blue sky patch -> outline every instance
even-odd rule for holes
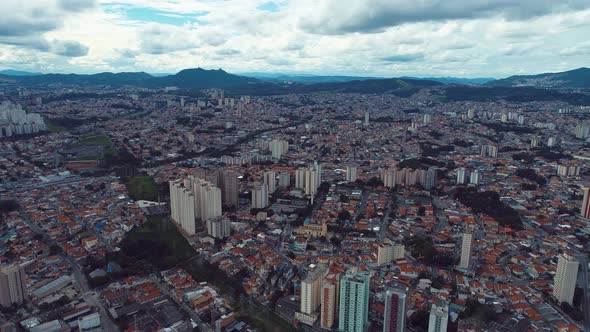
[[[113,6],[105,4],[105,12],[118,13],[125,15],[129,20],[145,22],[149,22],[181,26],[187,23],[197,23],[201,25],[207,25],[208,22],[200,20],[197,18],[208,14],[208,11],[201,11],[187,14],[183,13],[177,13],[165,11],[144,7],[136,7],[115,5]]]
[[[273,12],[277,12],[279,9],[279,5],[274,2],[270,1],[265,3],[264,3],[255,8],[257,9],[257,10]]]

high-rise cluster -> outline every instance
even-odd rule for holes
[[[414,186],[418,184],[425,188],[426,190],[430,190],[436,186],[437,174],[437,170],[434,166],[428,169],[429,170],[404,168],[400,170],[398,169],[385,169],[381,171],[381,178],[385,187],[392,188],[399,186]]]
[[[14,104],[8,101],[5,101],[0,104],[0,137],[10,137],[19,135],[36,133],[47,129],[43,119],[41,115],[36,113],[27,113],[20,105]]]

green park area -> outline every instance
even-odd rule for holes
[[[132,198],[135,200],[143,200],[156,201],[158,198],[158,188],[154,181],[151,177],[147,176],[135,176],[129,178],[126,183],[131,199]]]

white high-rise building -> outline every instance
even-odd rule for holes
[[[364,121],[364,126],[369,126],[369,112],[365,112]]]
[[[497,146],[493,145],[482,145],[481,150],[480,156],[483,157],[489,157],[496,158],[498,155],[498,150]]]
[[[360,272],[353,273],[349,271],[341,278],[340,283],[339,310],[339,331],[346,332],[362,332],[366,331],[368,324],[369,299],[370,291],[370,274],[367,272]]]
[[[312,266],[308,272],[306,277],[301,284],[301,291],[300,314],[295,316],[302,322],[312,326],[319,316],[318,309],[320,307],[321,301],[322,281],[328,270],[324,266],[320,265],[318,266]]]
[[[465,168],[459,168],[457,171],[457,184],[466,184],[469,178],[469,171]]]
[[[467,118],[471,120],[472,119],[475,117],[475,110],[473,109],[469,109],[467,113]]]
[[[447,330],[449,309],[447,303],[432,303],[429,319],[429,323],[428,332],[446,332]]]
[[[200,220],[204,223],[209,219],[218,217],[222,215],[222,203],[221,190],[209,182],[191,175],[187,178],[183,180],[176,180],[169,183],[170,188],[171,210],[171,214],[172,220],[178,224],[187,235],[194,235],[196,231],[196,226],[195,221]]]
[[[264,173],[264,183],[268,188],[268,192],[271,194],[275,192],[276,188],[276,174],[274,171],[270,170]]]
[[[524,125],[525,121],[525,119],[524,115],[520,114],[521,115],[518,115],[517,121],[519,125]]]
[[[381,173],[381,178],[383,182],[385,187],[390,188],[394,188],[396,185],[397,173],[396,175],[397,171],[396,169],[384,169]]]
[[[472,229],[468,228],[464,234],[463,232],[462,239],[461,254],[459,268],[467,270],[469,269],[471,260],[472,252],[473,233]]]
[[[289,144],[288,141],[282,140],[272,140],[269,144],[269,148],[271,152],[272,157],[277,160],[281,159],[282,156],[288,152],[288,148]]]
[[[290,174],[287,172],[280,172],[278,178],[278,183],[279,187],[284,188],[286,188],[290,186]]]
[[[23,267],[17,264],[13,264],[8,266],[4,266],[0,268],[0,305],[3,307],[9,307],[15,304],[21,305],[27,300],[26,279],[26,275]]]
[[[300,189],[304,189],[305,187],[305,176],[306,171],[304,168],[300,168],[295,171],[295,188]]]
[[[405,332],[406,304],[407,295],[405,290],[396,288],[394,288],[387,291],[385,295],[385,304],[383,328],[383,332]]]
[[[548,147],[552,147],[557,145],[557,138],[553,136],[548,138],[547,145]]]
[[[479,185],[480,182],[482,177],[482,173],[481,170],[476,170],[472,172],[471,171],[470,179],[470,183],[475,185]]]
[[[581,208],[581,215],[583,218],[590,219],[590,188],[588,187],[584,187],[583,189],[584,197],[583,195],[583,200]]]
[[[264,208],[268,206],[268,190],[267,186],[263,184],[259,184],[252,189],[252,208],[260,209]]]
[[[349,183],[355,182],[357,178],[357,166],[349,165],[346,170],[346,181]]]
[[[565,253],[558,256],[558,261],[556,273],[554,279],[554,284],[553,295],[558,303],[566,302],[573,306],[573,300],[577,279],[579,265],[579,261],[573,257]]]
[[[231,223],[229,219],[225,217],[218,217],[216,218],[208,219],[206,223],[207,227],[207,232],[211,237],[216,238],[223,238],[229,236],[231,231]]]
[[[430,114],[424,114],[423,119],[423,123],[426,124],[430,123],[432,120],[432,115]]]
[[[590,135],[590,127],[588,124],[584,123],[580,123],[576,126],[575,131],[575,137],[579,139],[585,139],[589,137]]]
[[[41,115],[36,113],[28,113],[18,104],[14,104],[8,101],[5,101],[0,104],[0,137],[11,137],[16,135],[31,134],[46,130],[47,128]]]

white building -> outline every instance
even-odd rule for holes
[[[229,219],[225,217],[218,217],[216,218],[210,219],[206,221],[208,235],[214,238],[223,238],[229,236],[231,231],[231,223]]]
[[[459,168],[457,171],[457,184],[466,184],[469,178],[469,171],[465,168]]]
[[[571,256],[565,253],[558,256],[558,261],[556,273],[554,279],[554,284],[553,295],[558,303],[566,302],[573,306],[573,300],[577,279],[579,264],[578,260]]]
[[[268,188],[265,184],[260,184],[255,186],[252,190],[252,208],[260,209],[264,208],[268,206]]]
[[[473,232],[471,230],[467,230],[464,234],[463,232],[462,241],[461,252],[460,263],[458,267],[462,269],[468,270],[470,265],[472,253]]]
[[[274,171],[270,170],[264,173],[263,177],[264,183],[267,187],[270,194],[274,193],[276,189],[276,174]]]
[[[346,181],[349,183],[355,182],[357,178],[357,166],[349,165],[346,170]]]
[[[272,140],[269,144],[269,149],[273,158],[279,160],[282,156],[288,152],[288,147],[289,145],[287,141],[283,140]]]
[[[0,104],[0,137],[9,137],[26,134],[31,134],[46,130],[47,128],[41,115],[36,113],[28,113],[18,104],[14,104],[8,101],[5,101]]]
[[[429,319],[429,323],[428,332],[446,332],[447,330],[449,309],[447,303],[432,303]]]

